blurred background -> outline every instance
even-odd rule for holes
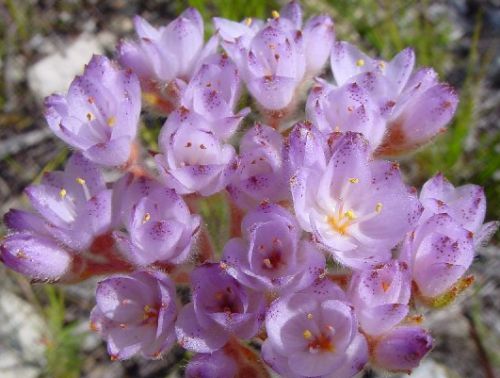
[[[302,2],[306,16],[316,13],[327,13],[334,17],[337,39],[355,43],[367,53],[388,60],[407,45],[415,48],[418,66],[431,66],[460,92],[460,104],[449,130],[429,146],[401,161],[408,182],[417,187],[439,170],[457,185],[471,182],[485,187],[488,203],[487,220],[500,219],[500,1],[463,0],[449,1],[407,0],[311,0]],[[27,206],[21,190],[45,171],[62,167],[68,152],[67,148],[50,133],[43,118],[42,98],[55,91],[65,92],[73,77],[80,72],[93,53],[105,53],[111,56],[118,39],[133,37],[132,15],[139,14],[158,27],[174,18],[188,5],[197,7],[207,22],[206,35],[212,34],[210,17],[219,16],[238,20],[248,17],[268,18],[272,9],[279,9],[283,2],[259,0],[193,0],[189,1],[157,0],[0,0],[0,216],[12,207]],[[177,348],[161,361],[130,360],[122,363],[110,362],[102,342],[88,331],[88,315],[93,305],[95,280],[74,286],[31,285],[26,279],[0,266],[0,378],[65,377],[180,377],[189,356]],[[412,377],[500,377],[500,283],[499,240],[497,235],[489,246],[480,250],[471,271],[476,277],[476,283],[453,304],[444,309],[426,314],[426,321],[436,340],[436,347]],[[141,137],[147,143],[153,143],[162,121],[146,118]],[[366,371],[364,377],[378,377],[376,372]],[[0,237],[6,231],[0,223]]]

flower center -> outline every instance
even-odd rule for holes
[[[341,208],[336,214],[327,216],[326,220],[331,229],[340,234],[345,235],[349,226],[353,223],[353,221],[357,219],[357,217],[353,210],[351,209],[345,212],[343,212]]]
[[[321,351],[324,352],[331,352],[331,353],[335,352],[335,347],[329,335],[322,332],[318,335],[314,335],[310,330],[306,329],[303,333],[304,339],[308,341],[308,349],[310,353],[317,353]],[[330,332],[334,329],[331,326],[332,330]]]
[[[155,307],[149,305],[145,305],[143,308],[143,322],[148,324],[155,323],[157,322],[158,314],[158,309]]]
[[[242,312],[241,306],[235,298],[235,296],[231,287],[227,287],[225,291],[220,291],[216,292],[214,296],[216,301],[215,312],[222,312],[230,314],[234,313],[238,313]]]
[[[263,269],[269,270],[273,270],[278,268],[283,264],[280,251],[273,249],[265,259],[263,259],[262,266]]]

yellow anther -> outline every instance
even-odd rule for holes
[[[79,177],[75,179],[76,182],[81,185],[85,185],[86,183],[86,181],[82,178]]]
[[[114,116],[107,118],[107,124],[109,127],[113,127],[116,123],[116,117]]]
[[[350,183],[355,184],[359,183],[359,178],[350,178],[349,181]]]
[[[307,315],[307,319],[310,320],[314,319],[313,318],[313,314],[312,313],[308,313]]]
[[[363,67],[365,65],[365,61],[363,59],[359,59],[356,61],[356,65],[359,67]]]
[[[350,219],[351,220],[355,220],[357,217],[353,210],[351,209],[347,211],[346,211],[344,215],[346,217]]]
[[[90,121],[94,120],[95,118],[96,117],[92,114],[94,113],[88,112],[86,115],[87,120]]]
[[[143,98],[146,103],[151,106],[157,105],[160,102],[158,96],[153,93],[147,92],[145,93],[143,93]]]
[[[272,17],[275,19],[279,18],[280,16],[279,12],[275,10],[274,9],[271,13]]]
[[[386,62],[380,61],[378,64],[378,65],[380,69],[385,69],[386,64],[384,63]]]
[[[272,268],[273,266],[270,259],[268,258],[267,258],[263,260],[264,265],[268,268]]]
[[[304,339],[308,340],[312,339],[313,336],[310,330],[306,329],[305,331],[304,329],[303,335]]]
[[[383,281],[381,285],[384,292],[387,292],[391,285],[391,283],[389,282]]]
[[[377,213],[381,213],[383,206],[383,204],[379,202],[376,204],[375,211]]]
[[[150,307],[152,306],[146,305],[143,308],[143,320],[147,320],[152,319],[157,317],[158,313],[157,309]]]
[[[147,212],[143,217],[142,223],[144,224],[144,223],[148,222],[151,218],[151,217],[150,213]]]
[[[253,19],[249,17],[247,17],[244,21],[245,25],[249,27],[249,25],[250,27],[253,21]]]
[[[60,196],[63,200],[66,197],[67,193],[67,191],[63,188],[62,188],[59,193]]]

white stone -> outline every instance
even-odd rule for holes
[[[412,374],[409,376],[412,378],[454,378],[458,376],[452,372],[444,366],[436,362],[431,359],[424,359],[417,368],[413,370]]]
[[[100,33],[104,35],[94,35],[85,33],[81,35],[72,43],[65,48],[44,58],[33,65],[29,68],[27,76],[30,89],[34,93],[38,100],[42,101],[47,96],[55,92],[65,93],[75,76],[82,73],[85,65],[91,58],[93,54],[103,54],[105,48],[112,47],[116,40],[108,33]]]
[[[29,378],[38,376],[44,364],[44,360],[43,331],[46,327],[42,319],[36,312],[31,305],[8,291],[2,290],[0,297],[0,370],[2,378]]]

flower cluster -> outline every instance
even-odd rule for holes
[[[54,133],[75,150],[62,171],[46,173],[40,183],[25,190],[34,211],[10,210],[4,217],[9,232],[0,245],[0,259],[6,266],[36,281],[79,282],[92,276],[105,276],[96,289],[96,305],[91,314],[91,328],[105,338],[111,358],[121,360],[137,354],[153,359],[162,357],[176,344],[196,354],[186,368],[187,377],[269,376],[269,369],[285,377],[351,377],[369,365],[390,372],[410,372],[433,347],[432,337],[422,324],[421,309],[445,306],[473,282],[466,274],[476,251],[497,230],[497,222],[484,223],[486,202],[482,188],[472,185],[455,187],[438,173],[419,190],[406,185],[397,161],[384,160],[414,151],[441,133],[454,114],[458,100],[453,88],[439,81],[432,68],[414,69],[415,58],[412,48],[405,49],[389,61],[371,58],[346,41],[335,41],[334,24],[329,16],[315,16],[303,24],[301,6],[294,0],[266,20],[248,18],[241,22],[214,18],[215,34],[205,44],[202,18],[195,9],[188,9],[165,27],[156,28],[138,16],[133,20],[138,38],[120,42],[114,60],[94,55],[81,76],[75,78],[66,95],[57,94],[47,97],[45,117]],[[231,236],[220,252],[216,250],[209,229],[197,211],[222,193],[230,209]],[[145,155],[139,145],[141,101],[146,109],[167,118],[159,133],[157,150]],[[255,124],[243,122],[252,109],[239,107],[244,90],[249,93]],[[176,284],[190,287],[190,301],[176,297]],[[115,181],[105,182],[103,169],[118,171]],[[334,82],[321,78],[328,60]],[[251,346],[260,346],[260,355],[241,340],[252,340]],[[305,115],[298,109],[306,91]]]

